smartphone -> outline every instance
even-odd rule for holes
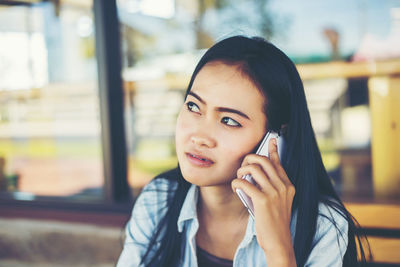
[[[277,141],[277,148],[279,157],[281,157],[284,145],[284,141],[283,136],[280,136],[277,132],[271,131],[269,131],[265,136],[261,142],[256,152],[257,155],[260,155],[269,157],[268,147],[270,139],[275,138]],[[245,193],[240,189],[236,189],[236,192],[246,208],[254,220],[254,207],[251,198]],[[255,185],[256,185],[256,183],[252,176],[248,174],[242,177],[242,179],[245,179],[251,183]]]

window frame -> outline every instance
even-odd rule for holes
[[[0,192],[0,210],[10,206],[21,207],[33,207],[41,209],[53,208],[66,210],[87,211],[117,211],[125,213],[131,209],[133,201],[133,197],[127,181],[127,154],[124,115],[124,96],[121,73],[121,63],[120,32],[116,0],[94,0],[92,5],[95,28],[95,43],[97,67],[97,81],[99,97],[101,132],[101,139],[104,179],[103,195],[102,199],[98,200],[63,197],[36,196],[31,200],[22,200],[12,192]],[[30,7],[41,2],[21,1],[0,1],[0,5],[11,6],[25,6]]]

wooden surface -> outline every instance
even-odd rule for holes
[[[383,238],[373,237],[368,237],[368,242],[369,242],[373,257],[373,262],[392,263],[396,263],[400,264],[400,239]],[[365,251],[365,254],[369,252]],[[366,250],[365,248],[363,249]]]
[[[362,62],[331,62],[321,63],[299,64],[296,65],[302,80],[320,79],[339,78],[352,78],[378,76],[393,76],[400,75],[400,59],[391,59],[393,60]],[[190,75],[184,74],[176,74],[172,75],[167,75],[164,77],[154,80],[131,81],[126,76],[124,80],[124,88],[129,91],[135,91],[136,88],[140,87],[141,89],[152,88],[165,88],[182,90],[186,90],[190,79]]]
[[[400,229],[400,205],[376,204],[357,204],[345,203],[346,207],[353,216],[355,217],[362,227],[393,229]],[[373,262],[400,263],[400,239],[375,237],[369,236],[368,239],[373,256]]]
[[[349,211],[358,221],[362,227],[379,228],[396,229],[400,229],[400,205],[378,204],[359,204],[345,203],[346,207]]]
[[[394,59],[390,60],[381,61],[359,62],[330,62],[324,63],[302,64],[296,65],[302,79],[304,80],[309,79],[315,79],[338,78],[338,77],[345,78],[365,77],[374,76],[392,76],[400,74],[400,59]]]

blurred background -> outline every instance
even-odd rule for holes
[[[174,140],[175,123],[192,71],[205,50],[217,41],[236,34],[263,36],[283,50],[296,64],[303,80],[313,125],[327,170],[338,193],[368,236],[374,258],[370,259],[370,266],[400,266],[400,162],[398,154],[400,150],[400,0],[310,0],[301,2],[292,0],[65,0],[0,0],[0,266],[114,266],[123,245],[123,227],[128,219],[133,202],[143,186],[157,174],[177,165]]]

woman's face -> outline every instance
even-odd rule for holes
[[[191,90],[178,116],[176,130],[176,150],[183,177],[189,182],[201,186],[207,186],[227,184],[236,177],[236,171],[240,166],[245,155],[251,153],[264,136],[266,127],[266,117],[263,111],[264,98],[252,81],[245,75],[241,73],[237,66],[230,66],[220,62],[212,62],[206,64],[200,71],[195,79]]]

